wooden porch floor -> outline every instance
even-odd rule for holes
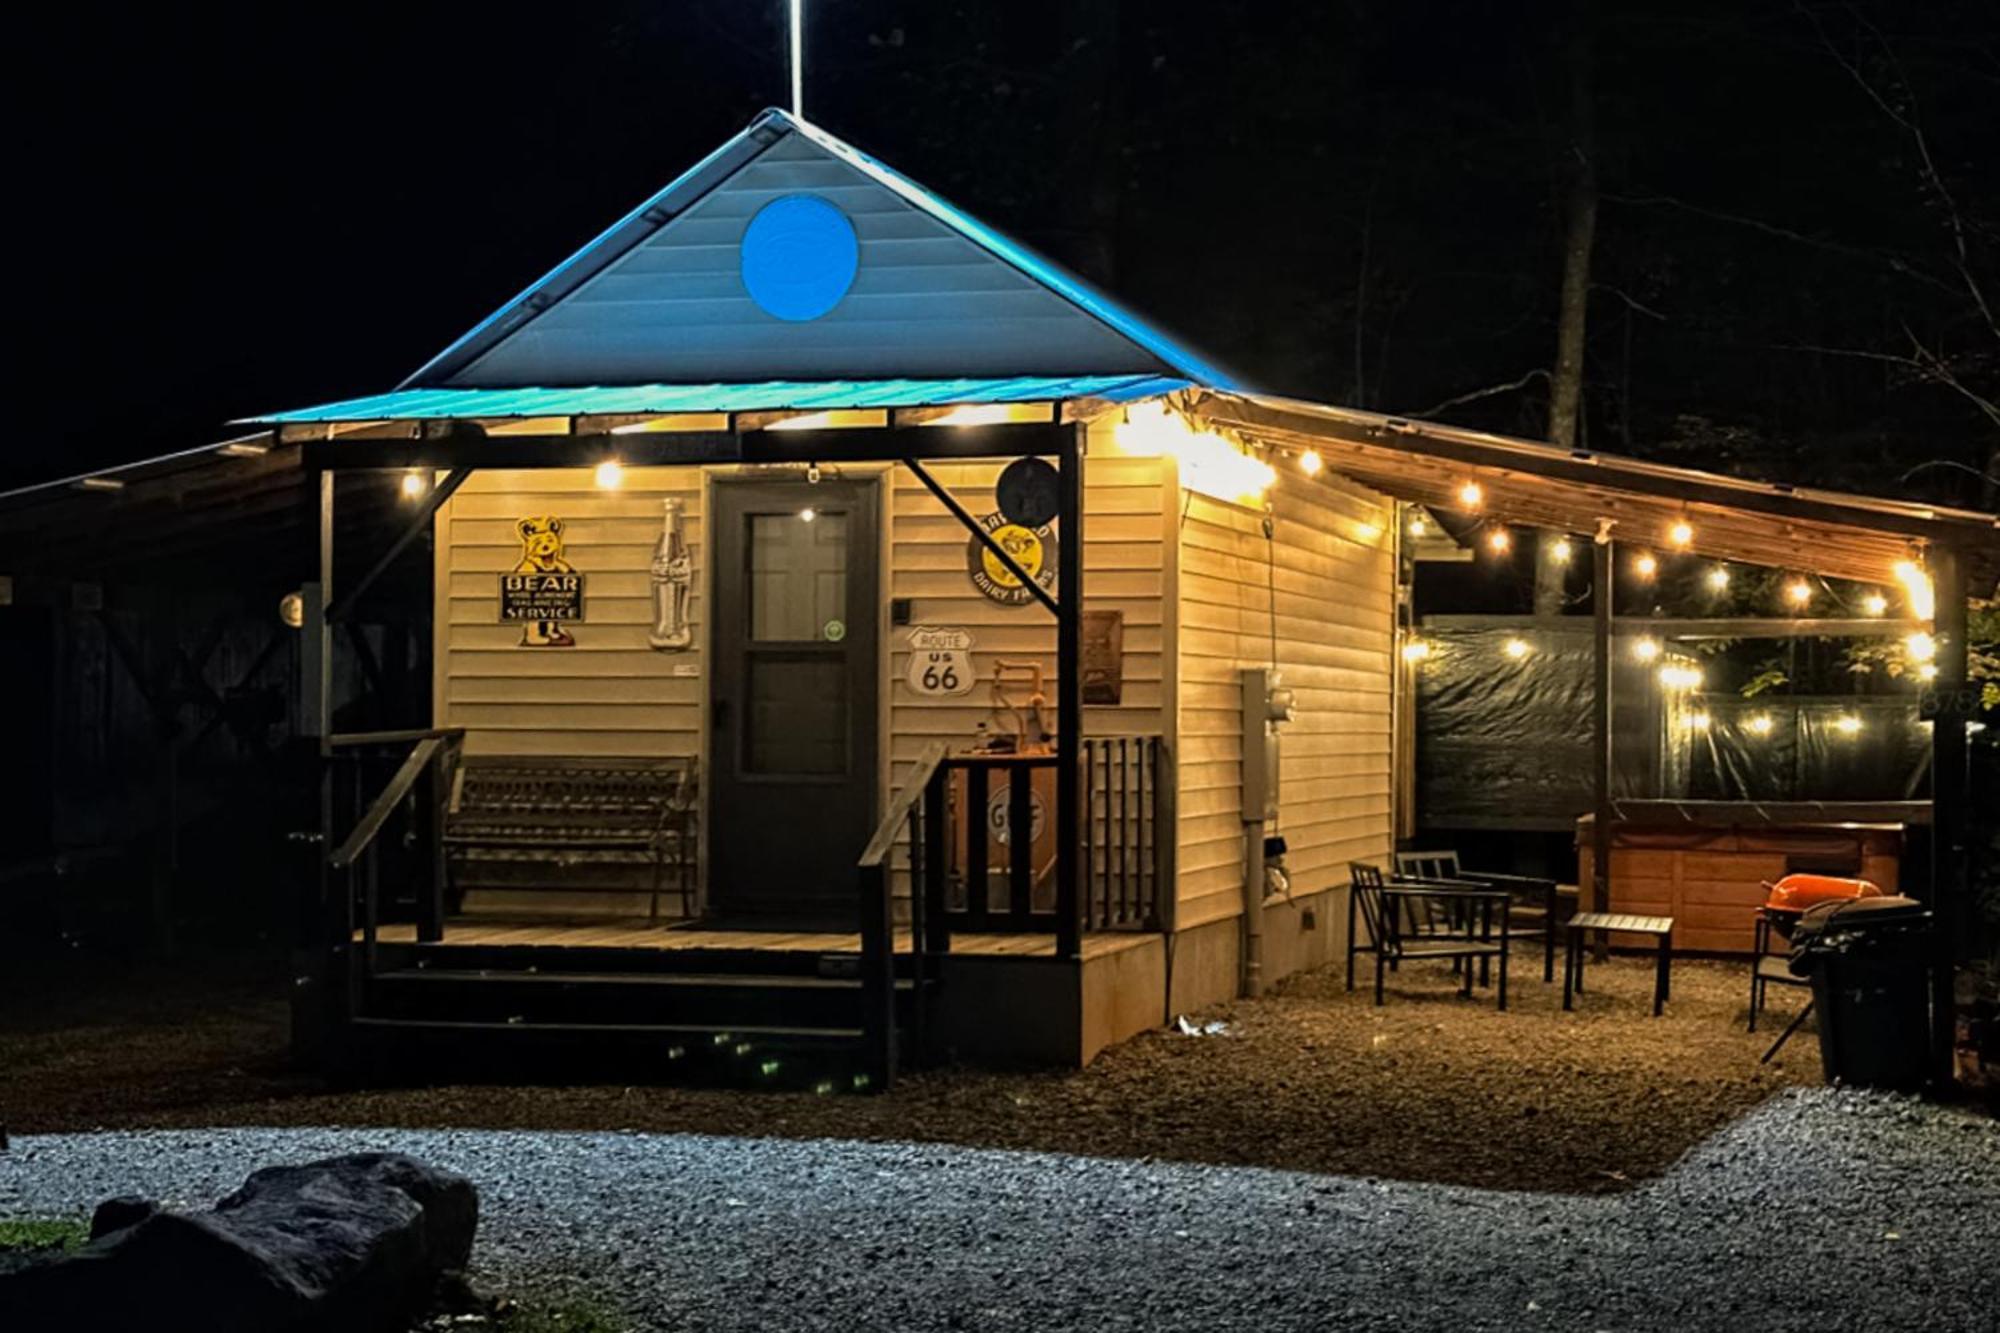
[[[860,953],[859,933],[793,932],[781,930],[717,930],[626,921],[569,922],[458,919],[446,923],[443,943],[461,945],[681,949],[725,949],[825,953]],[[952,936],[951,949],[957,954],[987,956],[1053,957],[1055,940],[1049,934],[997,934],[958,932]],[[1090,959],[1141,946],[1153,937],[1148,933],[1124,931],[1087,933],[1082,942],[1083,957]],[[380,927],[377,938],[382,943],[414,943],[417,937],[414,924],[390,924]],[[911,949],[910,931],[898,930],[895,948],[900,952]]]

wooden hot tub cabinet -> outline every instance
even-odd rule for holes
[[[1622,801],[1615,806],[1610,857],[1611,892],[1608,904],[1596,899],[1593,870],[1594,815],[1583,816],[1576,825],[1582,909],[1673,916],[1675,952],[1749,954],[1753,947],[1753,912],[1766,898],[1765,884],[1797,870],[1859,876],[1894,894],[1899,886],[1906,828],[1929,821],[1929,803],[1777,803]],[[1618,947],[1636,947],[1644,942],[1613,937]]]

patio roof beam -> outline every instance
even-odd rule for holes
[[[824,430],[653,432],[488,437],[471,422],[452,422],[434,438],[308,440],[302,446],[306,467],[315,470],[435,468],[453,470],[476,467],[522,469],[590,466],[612,458],[627,466],[873,462],[920,460],[966,460],[1058,455],[1066,428],[1053,422],[920,428],[862,427]]]

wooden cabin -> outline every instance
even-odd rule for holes
[[[299,590],[303,715],[323,758],[318,867],[304,890],[299,1032],[309,1047],[364,1061],[391,1047],[446,1054],[476,1044],[620,1047],[640,1073],[704,1055],[767,1073],[811,1048],[860,1053],[860,1082],[880,1086],[902,1061],[948,1058],[1082,1064],[1111,1043],[1341,955],[1349,861],[1386,862],[1407,819],[1410,684],[1404,544],[1415,505],[1594,536],[1602,581],[1614,546],[1693,518],[1704,554],[1886,581],[1916,551],[1937,581],[1939,639],[1962,660],[1965,579],[1992,579],[1993,516],[1774,487],[1258,394],[1084,284],[815,126],[773,110],[495,313],[390,393],[254,418],[315,483],[318,574]],[[334,627],[365,611],[384,570],[429,560],[431,711],[400,728],[337,731],[327,699],[342,670]],[[399,537],[357,554],[343,515],[394,490],[410,515]],[[1599,689],[1597,754],[1608,755],[1609,687]],[[1597,624],[1600,683],[1612,625]],[[1963,789],[1940,786],[1940,822]]]

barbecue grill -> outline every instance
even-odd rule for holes
[[[1756,911],[1748,1030],[1755,1032],[1758,1014],[1764,1005],[1766,988],[1772,984],[1792,986],[1807,984],[1790,970],[1786,954],[1772,951],[1772,936],[1789,945],[1798,922],[1807,911],[1822,904],[1882,897],[1882,889],[1869,880],[1798,871],[1784,876],[1774,883],[1766,883],[1767,899]],[[1812,1009],[1809,1003],[1763,1055],[1764,1063],[1772,1059]]]

